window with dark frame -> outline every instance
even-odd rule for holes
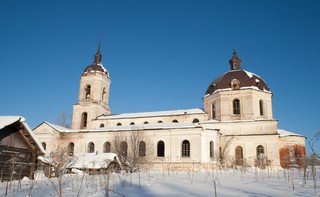
[[[260,145],[258,146],[257,147],[256,151],[257,155],[258,160],[260,155],[260,154],[264,154],[264,147],[262,145]]]
[[[263,100],[261,100],[259,101],[260,115],[263,116],[264,114],[264,104]]]
[[[139,144],[139,157],[145,157],[146,155],[146,143],[143,141],[142,140]]]
[[[210,158],[213,158],[214,156],[214,142],[212,141],[211,140],[209,145],[210,147]]]
[[[128,147],[127,142],[123,141],[122,141],[120,145],[121,155],[122,156],[126,158],[127,156],[127,151]]]
[[[110,153],[111,151],[111,146],[110,142],[105,142],[103,146],[103,152],[106,153]]]
[[[236,165],[242,166],[243,164],[243,150],[241,146],[237,146],[235,150],[235,161]]]
[[[239,115],[240,113],[240,100],[239,99],[235,99],[234,101],[233,99],[233,114]]]
[[[181,148],[182,153],[182,157],[190,157],[190,142],[188,140],[184,140],[182,143],[182,150]]]
[[[212,119],[215,119],[216,117],[216,109],[215,104],[212,104]]]
[[[165,143],[163,141],[159,141],[157,145],[157,157],[164,157],[165,155]]]
[[[73,156],[74,154],[74,143],[72,142],[71,141],[68,145],[68,156]]]
[[[88,145],[88,153],[93,153],[94,151],[94,147],[95,149],[94,145],[93,141],[92,143],[91,141]]]

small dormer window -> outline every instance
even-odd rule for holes
[[[237,79],[233,79],[230,84],[231,88],[234,90],[236,90],[240,89],[240,83]]]
[[[91,86],[89,85],[87,85],[85,89],[85,99],[90,99],[91,90]]]

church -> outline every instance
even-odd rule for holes
[[[267,84],[260,76],[242,69],[240,59],[234,49],[226,72],[214,78],[203,95],[203,108],[186,109],[166,111],[158,111],[135,113],[112,114],[109,104],[109,93],[111,82],[110,74],[102,64],[102,57],[99,43],[97,51],[94,56],[94,62],[85,68],[80,78],[80,84],[77,104],[73,104],[72,121],[71,128],[67,128],[44,121],[33,130],[45,149],[47,155],[59,145],[66,147],[68,156],[76,156],[86,153],[104,153],[113,152],[122,158],[126,158],[133,154],[140,158],[147,158],[148,165],[153,169],[167,169],[184,170],[192,168],[200,169],[213,168],[230,168],[240,166],[266,168],[287,168],[293,166],[302,167],[304,163],[305,152],[305,137],[282,129],[278,129],[278,121],[273,117],[272,98],[272,93]]]

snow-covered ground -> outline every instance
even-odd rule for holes
[[[212,197],[247,196],[301,196],[320,196],[319,175],[317,176],[316,185],[316,194],[314,188],[314,183],[310,171],[308,171],[306,185],[303,184],[303,172],[296,169],[292,170],[281,171],[264,170],[260,171],[253,169],[249,172],[244,173],[236,170],[222,171],[194,172],[156,171],[149,171],[145,172],[128,174],[129,173],[112,174],[110,178],[110,189],[109,196],[116,197],[124,196],[129,197],[171,196],[181,196],[185,197],[190,196]],[[87,196],[105,196],[104,192],[103,175],[89,175],[73,174],[64,176],[62,186],[63,192],[63,196],[73,197],[78,195],[82,197]],[[0,197],[5,196],[6,190],[9,190],[7,196],[21,197],[25,197],[29,195],[35,197],[51,197],[58,196],[51,183],[46,177],[38,175],[34,181],[24,178],[19,185],[18,181],[13,181],[9,189],[9,183],[5,182],[0,183]],[[55,187],[59,188],[56,179],[54,178],[50,180],[55,182]]]

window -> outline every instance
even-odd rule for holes
[[[91,142],[88,144],[88,147],[87,152],[89,153],[93,153],[94,151],[94,147],[95,149],[94,144],[95,143]]]
[[[87,85],[85,89],[85,99],[90,99],[91,90],[91,86],[89,85]]]
[[[74,143],[72,142],[71,141],[68,145],[68,151],[67,149],[68,153],[68,156],[73,156],[74,154]]]
[[[214,142],[212,141],[211,140],[209,144],[210,148],[209,146],[210,150],[210,158],[213,158],[214,156]]]
[[[164,122],[160,120],[159,122],[158,120],[158,123],[162,123]]]
[[[237,146],[235,150],[235,159],[236,165],[238,165],[242,166],[243,164],[243,150],[241,146]]]
[[[143,141],[142,140],[139,144],[139,157],[145,157],[146,155],[146,143]]]
[[[216,117],[216,109],[215,104],[212,104],[212,119],[215,119]]]
[[[258,160],[262,160],[264,157],[264,147],[261,145],[259,145],[258,147],[257,145],[256,152]]]
[[[104,126],[104,124],[102,122],[100,125],[100,128],[103,128]]]
[[[261,100],[259,101],[260,115],[263,116],[264,114],[264,105],[263,100]]]
[[[106,153],[110,153],[111,151],[111,146],[110,142],[105,142],[103,146],[103,152]]]
[[[102,95],[102,101],[104,102],[106,99],[106,88],[103,88]]]
[[[164,157],[165,155],[165,143],[163,141],[159,141],[157,145],[157,157]]]
[[[171,122],[173,123],[178,123],[178,119],[177,121],[176,119]]]
[[[235,99],[234,101],[233,99],[233,114],[239,115],[240,113],[240,103],[239,99]]]
[[[46,149],[46,144],[47,143],[43,142],[41,143],[44,149],[45,151]]]
[[[135,123],[133,122],[131,122],[130,125],[135,125]]]
[[[146,120],[144,123],[145,124],[149,124]]]
[[[181,148],[182,152],[182,157],[190,157],[190,142],[188,140],[184,140],[182,143],[182,150]]]
[[[126,158],[127,156],[127,151],[128,147],[127,142],[123,141],[122,141],[120,145],[121,155],[122,156]]]
[[[193,123],[199,123],[199,119],[195,118],[194,120],[193,118]]]
[[[236,90],[240,89],[240,83],[237,79],[233,79],[230,84],[231,88],[234,90]]]
[[[85,129],[87,126],[87,114],[85,111],[83,114],[82,112],[81,121],[80,129]]]
[[[121,123],[117,123],[117,126],[121,126],[122,124]]]

